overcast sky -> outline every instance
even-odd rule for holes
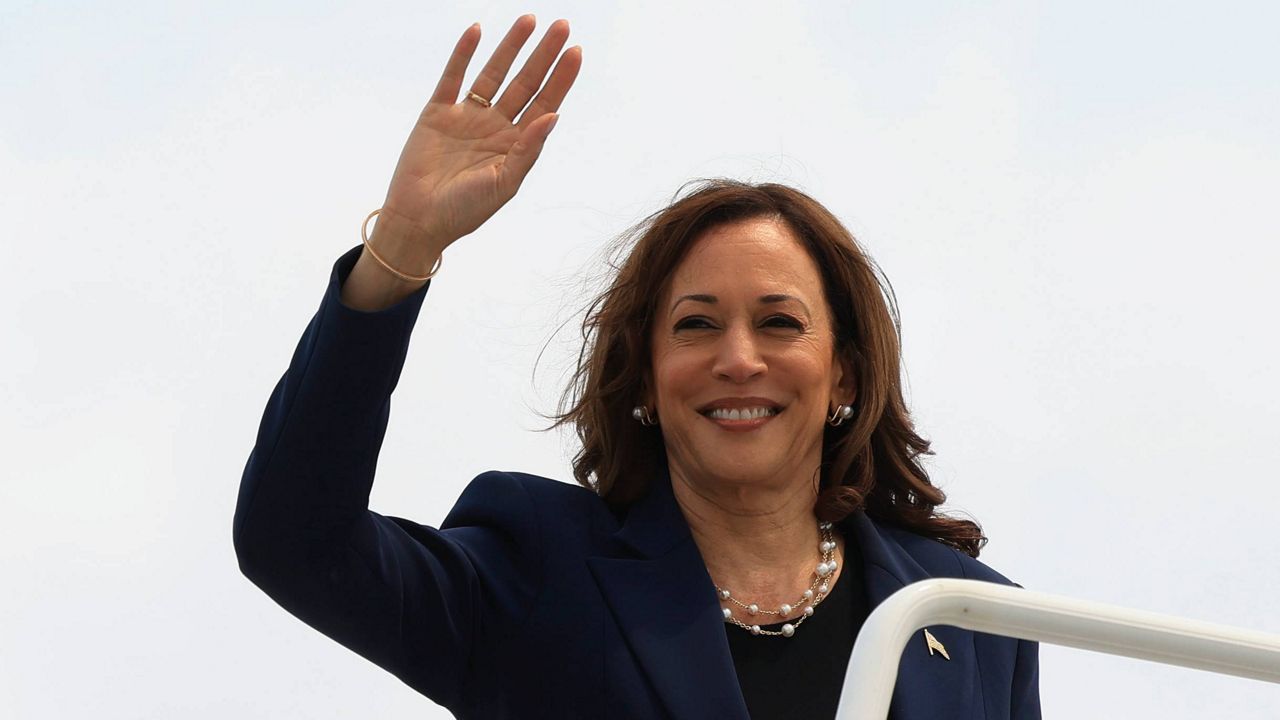
[[[571,435],[539,432],[539,411],[553,411],[577,338],[573,325],[609,239],[666,203],[688,179],[717,176],[791,184],[815,196],[846,222],[892,280],[902,315],[908,398],[921,433],[935,444],[929,468],[955,511],[977,518],[991,539],[981,559],[1027,588],[1280,634],[1276,509],[1280,503],[1277,353],[1280,121],[1278,6],[1263,2],[664,2],[442,3],[412,2],[0,2],[0,202],[6,274],[0,290],[4,473],[0,488],[0,716],[7,718],[446,718],[448,714],[381,669],[293,618],[239,573],[230,536],[237,489],[267,399],[320,300],[336,257],[360,243],[360,221],[381,202],[404,140],[462,30],[477,20],[484,31],[464,89],[519,14],[535,12],[539,24],[516,69],[555,18],[567,18],[584,64],[544,153],[515,199],[448,253],[419,318],[381,455],[370,508],[436,526],[473,476],[487,469],[523,470],[570,481]],[[1043,645],[1041,691],[1047,717],[1274,719],[1280,686]]]

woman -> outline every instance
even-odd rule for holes
[[[554,22],[506,93],[491,102],[535,23],[530,14],[518,19],[461,103],[456,100],[480,31],[475,24],[464,33],[400,157],[372,237],[337,260],[323,301],[268,403],[243,479],[233,527],[241,571],[288,611],[464,718],[777,718],[833,717],[853,639],[870,609],[908,583],[938,575],[1010,582],[975,559],[985,539],[976,524],[936,514],[944,498],[916,461],[929,445],[914,433],[901,397],[896,327],[870,263],[841,224],[811,198],[784,186],[714,182],[656,214],[587,318],[588,341],[560,423],[573,424],[583,444],[573,468],[581,487],[521,473],[485,472],[469,485],[439,529],[368,511],[367,502],[390,405],[416,318],[444,252],[511,199],[541,152],[582,61],[579,47],[566,51],[537,97],[532,97],[569,35],[567,21]],[[1037,644],[938,626],[905,648],[892,708],[896,718],[1038,718]]]

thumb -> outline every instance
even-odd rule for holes
[[[529,126],[507,154],[502,167],[503,175],[518,187],[540,155],[547,139],[558,119],[559,114],[551,114],[539,118]]]

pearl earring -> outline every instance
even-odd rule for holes
[[[648,408],[643,405],[634,406],[632,413],[633,418],[640,422],[644,426],[651,426],[656,425],[656,421],[652,416]]]
[[[854,411],[850,405],[840,404],[827,420],[828,424],[834,427],[840,425],[845,421],[852,417]]]

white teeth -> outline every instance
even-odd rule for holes
[[[774,409],[761,407],[759,408],[729,409],[720,408],[714,409],[708,413],[709,417],[716,419],[739,420],[745,420],[756,419],[770,416],[776,414]]]

